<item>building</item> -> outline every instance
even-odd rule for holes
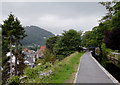
[[[40,58],[44,56],[43,52],[45,51],[46,46],[41,46],[41,47],[37,52],[37,58]]]

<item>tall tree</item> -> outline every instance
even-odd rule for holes
[[[118,3],[117,1],[113,7],[114,9],[114,15],[111,20],[111,24],[110,25],[112,29],[110,30],[112,31],[106,31],[105,41],[104,41],[107,47],[112,49],[115,50],[119,50],[120,52],[120,0]]]
[[[57,42],[59,38],[58,36],[53,36],[55,37],[50,37],[50,38],[46,40],[46,47],[53,55],[54,53],[54,49],[55,45]]]
[[[13,29],[14,19],[14,15],[10,14],[8,18],[8,19],[5,20],[3,25],[2,26],[2,41],[3,39],[7,40],[5,42],[8,44],[7,42],[9,42],[10,50],[10,77],[12,77],[12,50],[13,38],[14,34],[13,31],[14,27]],[[6,44],[6,46],[7,46],[7,45]]]
[[[19,55],[18,50],[18,45],[22,44],[20,43],[20,39],[21,40],[27,35],[23,34],[25,33],[24,29],[21,25],[19,20],[16,18],[15,18],[13,14],[10,14],[8,18],[8,19],[5,20],[3,25],[2,26],[2,35],[4,36],[2,36],[4,40],[3,39],[3,43],[5,41],[6,44],[3,44],[3,47],[6,46],[7,47],[7,45],[10,49],[10,77],[12,77],[12,72],[13,74],[12,69],[12,54],[16,55],[15,56],[15,75],[17,75],[17,65],[18,53]],[[15,51],[12,50],[12,45],[15,45]],[[4,50],[7,52],[9,51]],[[2,48],[5,49],[6,49],[6,48]]]
[[[16,18],[14,22],[13,29],[14,27],[14,33],[15,47],[15,75],[17,75],[17,70],[18,66],[17,68],[18,55],[19,54],[18,49],[18,45],[21,44],[20,41],[21,40],[26,36],[25,34],[25,30],[24,29],[21,25],[19,20]]]
[[[82,40],[83,42],[82,43],[84,47],[89,47],[87,48],[92,47],[96,47],[97,45],[96,46],[96,41],[94,39],[95,34],[93,34],[93,31],[86,31],[83,35]]]
[[[55,50],[56,58],[60,59],[60,60],[72,53],[79,50],[79,49],[81,45],[81,34],[83,33],[79,32],[76,31],[72,29],[68,31],[64,31],[63,35],[62,33],[63,36],[61,36],[57,43],[55,47]]]

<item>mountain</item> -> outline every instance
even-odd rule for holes
[[[33,45],[33,43],[37,45],[45,45],[45,42],[47,38],[54,36],[54,34],[48,31],[36,26],[28,26],[24,27],[25,29],[25,33],[27,36],[22,40],[22,44],[25,46],[29,46]]]

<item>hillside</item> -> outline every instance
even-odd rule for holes
[[[24,27],[26,32],[24,32],[28,35],[22,40],[22,44],[25,46],[32,45],[33,43],[37,45],[45,45],[45,42],[47,38],[54,36],[54,34],[39,27],[35,26],[28,26]]]

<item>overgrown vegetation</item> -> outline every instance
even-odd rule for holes
[[[119,45],[120,41],[120,28],[119,24],[120,25],[119,21],[120,17],[119,18],[120,12],[120,4],[119,0],[118,2],[114,2],[114,1],[112,2],[100,2],[100,4],[101,4],[105,7],[108,12],[100,21],[100,24],[92,29],[92,31],[88,31],[84,33],[83,38],[83,46],[90,48],[90,47],[94,47],[94,48],[98,47],[99,49],[99,57],[97,57],[100,63],[107,61],[107,56],[108,54],[114,57],[114,55],[110,54],[112,53],[108,51],[113,51],[118,50],[119,52],[120,48],[119,50],[120,44]],[[97,49],[96,52],[97,54]],[[95,53],[95,50],[94,51]]]
[[[32,69],[30,68],[26,68],[25,71],[25,76],[27,76],[27,79],[24,80],[26,84],[27,83],[65,83],[67,79],[68,80],[69,79],[72,74],[72,73],[76,71],[74,68],[76,67],[76,64],[78,66],[80,59],[80,58],[83,54],[84,53],[80,53],[76,52],[72,54],[61,61],[56,61],[54,65],[54,66],[50,63],[49,62],[43,65],[39,65]]]
[[[21,83],[20,78],[19,76],[12,76],[14,77],[10,77],[12,78],[8,81],[9,85],[19,85]]]
[[[79,59],[82,54],[83,53],[73,53],[76,51],[82,51],[82,45],[83,47],[92,48],[97,48],[99,49],[93,50],[93,54],[98,61],[99,61],[105,68],[108,63],[115,63],[109,59],[108,56],[116,57],[112,54],[111,53],[112,51],[116,52],[120,51],[120,2],[103,2],[99,3],[101,4],[105,7],[108,12],[100,21],[99,25],[93,28],[92,31],[88,31],[84,33],[83,37],[80,35],[82,35],[82,31],[77,31],[72,29],[68,31],[64,31],[64,33],[62,33],[62,36],[58,36],[50,37],[54,35],[53,34],[42,29],[41,30],[37,27],[35,26],[25,27],[31,31],[35,33],[32,36],[30,31],[28,34],[30,35],[23,40],[24,44],[32,44],[34,43],[33,47],[29,49],[34,49],[36,52],[38,47],[37,44],[45,44],[45,39],[46,41],[46,47],[48,48],[43,52],[44,56],[44,57],[40,59],[35,62],[38,65],[32,69],[30,68],[26,68],[24,72],[24,76],[26,76],[26,78],[22,80],[26,83],[63,83],[70,78],[71,74],[74,72],[74,68],[77,63],[78,66]],[[17,71],[18,71],[22,74],[23,74],[24,66],[24,55],[22,52],[22,46],[20,41],[25,37],[25,31],[20,22],[17,18],[15,18],[13,14],[10,14],[8,18],[8,19],[5,20],[3,25],[1,25],[2,29],[2,51],[3,49],[2,56],[2,60],[3,64],[2,65],[3,69],[2,73],[5,75],[2,75],[3,79],[3,84],[6,83],[8,78],[12,78],[8,82],[12,84],[15,83],[20,83],[19,78],[20,77],[16,76],[12,77],[12,54],[15,55],[15,75],[17,75]],[[19,63],[21,69],[17,69],[17,62],[18,60],[20,64]],[[6,53],[10,51],[10,56],[6,57]],[[12,45],[15,45],[15,48],[12,47]],[[41,34],[39,34],[39,31],[41,31]],[[120,57],[118,57],[118,60],[120,60]],[[9,75],[8,71],[9,73],[10,71],[10,77]],[[43,37],[41,39],[40,35],[41,36]],[[10,63],[7,62],[10,60]],[[36,28],[36,30],[34,29],[32,28]],[[48,37],[49,39],[46,40]],[[73,54],[70,56],[68,55]],[[44,41],[39,41],[42,40]],[[97,57],[96,55],[97,52]]]
[[[100,20],[98,21],[100,22],[99,25],[93,28],[92,31],[88,31],[84,33],[83,38],[83,46],[90,48],[94,48],[93,53],[92,53],[95,58],[96,58],[105,68],[107,64],[112,64],[110,63],[117,65],[119,68],[119,64],[120,61],[116,60],[115,61],[115,55],[111,52],[116,52],[120,51],[120,1],[116,2],[112,1],[114,2],[100,2],[100,4],[102,4],[106,9],[108,11],[106,15]],[[111,59],[111,57],[114,58],[114,59]],[[118,63],[114,63],[117,61]],[[107,68],[109,68],[108,66]],[[116,58],[117,60],[117,57]]]
[[[80,51],[81,49],[80,45],[81,47],[81,38],[82,32],[80,31],[78,32],[72,29],[68,31],[66,31],[62,34],[63,36],[62,35],[56,44],[55,49],[56,60],[57,59],[62,60],[63,59],[70,54],[75,52],[76,51]]]
[[[17,65],[18,59],[21,64],[19,65],[23,65],[23,66],[21,66],[23,71],[24,67],[24,65],[23,64],[25,64],[21,61],[23,61],[23,57],[24,57],[22,52],[21,41],[26,35],[25,36],[25,31],[17,17],[15,17],[11,12],[9,16],[5,21],[4,19],[4,21],[2,25],[1,24],[2,30],[2,65],[3,69],[2,73],[5,74],[1,77],[3,77],[2,79],[3,85],[7,80],[7,78],[11,78],[13,75],[12,60],[12,55],[15,55],[15,69],[14,67],[15,71],[15,75],[19,75],[17,73],[17,71],[20,71],[17,69],[18,67]],[[5,55],[9,52],[10,52],[10,56],[8,57]],[[10,77],[8,73],[8,71],[10,74]],[[15,45],[14,49],[13,46],[13,45]],[[9,63],[7,62],[10,61]],[[9,65],[10,62],[10,67]],[[20,72],[22,75],[21,71]],[[10,69],[10,72],[9,71]]]

